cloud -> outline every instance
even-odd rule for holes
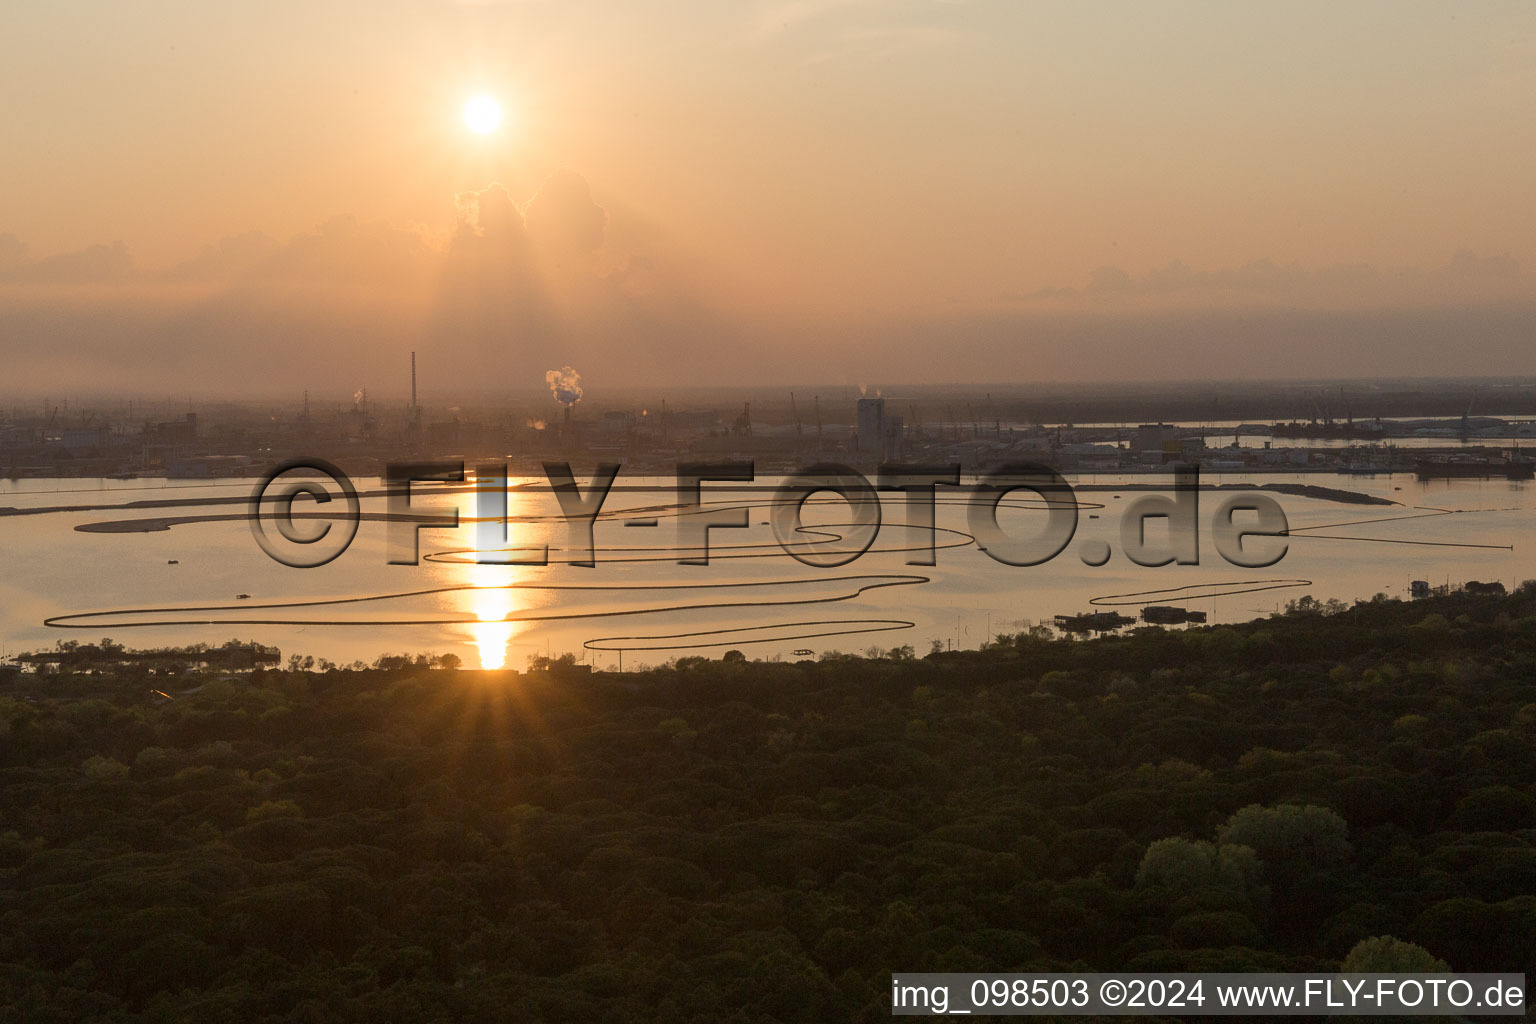
[[[282,247],[281,243],[263,232],[252,231],[227,237],[205,246],[197,256],[176,265],[167,272],[167,277],[174,280],[232,280],[258,273],[273,260]]]
[[[91,245],[83,249],[56,254],[37,260],[28,259],[27,246],[13,235],[0,235],[0,282],[55,284],[92,284],[127,281],[136,275],[132,258],[124,242]]]
[[[1198,271],[1177,260],[1137,275],[1115,265],[1096,268],[1080,288],[1051,287],[999,296],[1003,302],[1042,302],[1083,305],[1157,300],[1189,306],[1224,305],[1246,302],[1359,306],[1385,302],[1414,304],[1467,300],[1533,298],[1533,280],[1523,273],[1519,263],[1508,255],[1484,256],[1462,249],[1441,266],[1384,268],[1366,264],[1341,264],[1309,269],[1296,262],[1281,264],[1262,258],[1237,267]]]
[[[607,211],[593,201],[588,183],[579,175],[563,168],[548,179],[529,203],[527,209],[527,225],[531,234],[552,246],[578,253],[594,253],[603,247],[608,217]]]
[[[164,284],[239,288],[262,287],[432,289],[444,287],[443,277],[463,280],[489,276],[496,287],[517,289],[549,274],[538,265],[561,266],[566,277],[594,275],[593,258],[603,254],[607,241],[608,212],[593,200],[589,184],[579,174],[564,169],[550,176],[529,200],[520,204],[500,182],[456,195],[453,227],[437,236],[422,226],[399,226],[342,214],[282,241],[258,230],[227,237],[203,247],[197,255],[156,273],[137,270],[122,241],[33,260],[25,243],[11,234],[0,234],[0,284],[120,284],[146,288]],[[645,260],[639,253],[612,254],[616,265]]]
[[[571,170],[560,170],[550,176],[526,203],[518,205],[499,183],[458,196],[459,222],[448,243],[440,269],[428,334],[440,340],[446,356],[516,380],[558,364],[632,365],[652,354],[670,350],[672,336],[692,333],[692,326],[709,318],[685,281],[657,282],[669,273],[646,247],[645,233],[630,225],[621,244],[610,231],[610,212],[595,200],[589,182]]]
[[[493,182],[484,189],[460,193],[456,198],[460,219],[458,236],[484,238],[497,243],[521,239],[524,225],[522,213],[505,188],[498,182]]]
[[[1136,283],[1127,272],[1118,267],[1108,266],[1098,268],[1092,272],[1087,288],[1091,294],[1126,294],[1137,289]]]
[[[0,234],[0,356],[26,371],[14,380],[42,388],[95,377],[129,389],[172,380],[235,394],[258,388],[345,381],[347,393],[371,381],[393,354],[416,350],[435,367],[455,367],[455,387],[496,381],[537,386],[549,366],[571,363],[595,374],[643,372],[651,359],[675,366],[675,347],[713,320],[687,281],[659,253],[647,249],[648,228],[631,223],[615,234],[610,215],[581,174],[562,169],[522,200],[497,181],[456,196],[437,231],[337,216],[283,241],[257,231],[226,237],[164,271],[134,271],[124,245],[99,246],[35,261],[17,238]],[[58,281],[91,286],[60,290]]]
[[[251,286],[262,285],[302,285],[306,287],[410,287],[425,279],[437,257],[434,250],[420,231],[376,222],[361,222],[348,215],[339,215],[282,243],[259,231],[226,238],[204,248],[198,256],[173,267],[162,276],[169,281]]]
[[[403,392],[409,351],[419,352],[424,389],[440,395],[502,395],[539,389],[550,366],[577,365],[594,396],[619,386],[869,379],[939,382],[1090,378],[1109,367],[1116,378],[1450,373],[1473,363],[1486,373],[1536,373],[1529,340],[1536,304],[1530,278],[1510,256],[1459,252],[1428,270],[1349,264],[1312,268],[1269,260],[1205,271],[1176,261],[1142,272],[1102,266],[1076,288],[1050,288],[1002,296],[995,303],[956,303],[932,313],[891,311],[845,316],[798,310],[790,297],[768,313],[756,305],[733,307],[710,273],[666,245],[667,229],[594,190],[579,174],[561,170],[524,198],[495,182],[444,200],[442,221],[434,226],[393,225],[339,216],[284,240],[253,231],[223,239],[167,271],[138,270],[120,242],[36,259],[15,236],[0,235],[0,348],[11,390],[99,389],[160,394],[168,388],[229,396],[292,394],[306,387],[348,395],[363,385],[379,397]]]

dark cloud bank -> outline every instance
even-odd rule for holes
[[[270,397],[309,388],[349,393],[359,385],[381,394],[404,392],[407,354],[414,349],[435,392],[468,396],[537,388],[550,366],[577,365],[593,386],[749,384],[803,381],[979,382],[1534,373],[1536,312],[1528,282],[1512,259],[1459,253],[1439,269],[1388,271],[1362,265],[1314,270],[1260,261],[1232,271],[1196,271],[1177,263],[1142,275],[1104,267],[1083,286],[1004,295],[988,308],[914,317],[870,311],[838,318],[803,316],[791,300],[769,315],[735,313],[632,232],[616,243],[614,218],[579,175],[561,170],[522,203],[498,183],[458,196],[454,227],[442,234],[339,217],[284,242],[256,232],[224,239],[167,271],[140,271],[121,242],[35,258],[15,236],[0,234],[0,353],[8,370],[0,392]]]

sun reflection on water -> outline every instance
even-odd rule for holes
[[[469,583],[480,589],[461,591],[460,596],[468,601],[469,607],[479,621],[468,626],[483,669],[505,668],[509,644],[515,632],[527,624],[506,621],[507,616],[517,610],[517,596],[524,592],[506,587],[512,570],[506,567],[487,565],[468,565],[462,567],[467,573]]]
[[[529,582],[533,569],[528,567],[455,561],[439,564],[449,571],[451,582],[471,587],[447,594],[455,610],[474,615],[477,621],[466,624],[467,640],[477,651],[481,669],[493,670],[506,668],[512,640],[530,629],[530,624],[515,618],[541,602],[538,590],[520,589],[511,585]],[[465,495],[460,510],[462,529],[469,539],[480,540],[474,524],[475,511],[473,495]],[[528,500],[514,490],[509,497],[509,515],[516,515]],[[463,557],[475,557],[472,552]]]

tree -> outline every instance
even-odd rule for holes
[[[1341,973],[1432,973],[1449,972],[1449,966],[1421,946],[1389,936],[1379,936],[1360,940],[1347,954],[1341,966]]]
[[[1219,843],[1248,846],[1253,849],[1268,868],[1280,875],[1301,876],[1317,871],[1325,872],[1348,861],[1351,853],[1347,823],[1333,810],[1319,806],[1287,804],[1268,806],[1254,804],[1239,809],[1218,832]]]
[[[1162,886],[1178,892],[1189,892],[1209,885],[1215,878],[1216,849],[1213,843],[1173,837],[1155,841],[1148,848],[1136,872],[1135,881],[1138,887]]]
[[[1173,837],[1155,841],[1148,847],[1136,872],[1135,883],[1138,888],[1163,887],[1182,897],[1205,890],[1220,890],[1234,895],[1251,905],[1262,905],[1269,895],[1262,881],[1263,867],[1252,848],[1238,844],[1216,844]]]

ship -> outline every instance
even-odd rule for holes
[[[1503,478],[1511,480],[1528,480],[1536,476],[1536,463],[1518,456],[1509,458],[1478,455],[1443,455],[1420,458],[1415,463],[1416,476],[1421,480],[1447,478]]]
[[[1193,611],[1173,606],[1163,606],[1151,605],[1142,609],[1141,616],[1143,620],[1149,623],[1167,625],[1186,623],[1205,623],[1208,615],[1203,611]]]
[[[1055,624],[1058,629],[1069,632],[1081,633],[1092,632],[1106,632],[1121,628],[1135,623],[1136,619],[1114,612],[1090,612],[1074,615],[1060,614],[1055,617]]]

